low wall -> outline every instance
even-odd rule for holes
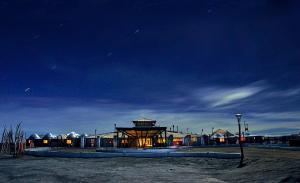
[[[96,151],[99,152],[117,153],[162,153],[173,152],[177,150],[178,149],[172,148],[145,148],[147,149],[141,148],[97,148]]]
[[[206,157],[210,158],[231,159],[236,159],[240,158],[240,154],[238,153],[230,153],[208,152],[125,152],[116,152],[112,153],[106,152],[90,152],[78,153],[55,151],[50,151],[50,149],[40,148],[33,148],[31,149],[26,149],[25,154],[28,155],[43,157],[52,157],[73,158],[103,158],[124,157],[146,158],[153,158],[174,157]]]

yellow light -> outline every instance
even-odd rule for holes
[[[69,145],[72,144],[72,140],[68,140],[65,142]]]
[[[225,142],[225,139],[224,138],[220,138],[220,142]]]
[[[43,140],[43,144],[48,144],[48,140]]]
[[[158,143],[165,143],[165,139],[163,138],[158,138]]]
[[[150,138],[145,138],[147,139],[143,138],[139,138],[137,144],[138,142],[138,146],[141,146],[152,147],[152,139]]]
[[[182,138],[176,139],[178,138],[174,138],[173,141],[174,142],[182,142]]]

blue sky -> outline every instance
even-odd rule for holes
[[[300,129],[300,86],[299,82],[300,58],[300,22],[299,1],[273,1],[269,0],[239,1],[208,0],[202,1],[180,1],[176,0],[154,1],[143,0],[121,1],[112,0],[92,1],[77,0],[72,2],[61,0],[45,1],[8,1],[0,0],[0,126],[12,124],[22,121],[27,131],[63,133],[72,131],[92,133],[95,128],[100,132],[112,131],[114,122],[119,126],[129,126],[131,120],[141,117],[154,118],[162,125],[170,126],[174,124],[184,131],[188,128],[193,132],[200,132],[202,128],[209,133],[212,127],[236,131],[235,113],[242,112],[251,130],[260,130],[276,128],[287,129]]]

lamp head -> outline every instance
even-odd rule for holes
[[[238,120],[240,120],[242,116],[242,114],[238,114],[240,113],[234,115],[236,116]]]

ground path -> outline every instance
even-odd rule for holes
[[[77,158],[73,159],[61,158],[47,158],[26,156],[19,159],[0,158],[0,182],[170,182],[254,182],[296,182],[300,180],[300,153],[296,151],[275,150],[271,150],[251,148],[245,148],[247,166],[240,168],[235,168],[238,164],[239,160],[218,159],[204,158],[115,158],[93,159],[85,159]],[[211,149],[199,148],[189,150],[192,151],[204,151],[229,152],[238,152],[238,148],[213,148]]]

